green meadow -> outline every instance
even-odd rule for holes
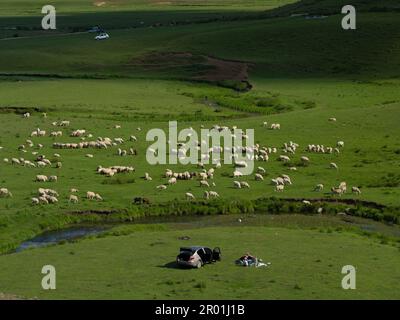
[[[381,1],[375,7],[358,0],[353,5],[358,9],[357,30],[345,31],[341,28],[341,1],[242,1],[236,0],[200,1],[54,1],[59,17],[57,31],[40,30],[40,6],[34,1],[2,1],[0,8],[0,187],[11,191],[13,196],[0,198],[0,293],[44,299],[338,299],[398,299],[399,295],[400,149],[400,77],[399,5],[393,1]],[[234,166],[226,164],[215,170],[212,188],[200,187],[198,179],[181,181],[161,191],[156,187],[167,182],[165,170],[199,172],[197,165],[148,165],[145,152],[152,142],[146,141],[146,133],[153,128],[168,129],[168,121],[178,121],[178,129],[193,127],[196,131],[218,125],[254,130],[254,142],[261,146],[276,147],[279,152],[270,155],[269,162],[255,161],[255,167],[265,167],[264,181],[256,181],[254,174],[237,179],[232,177]],[[58,245],[13,253],[20,243],[44,232],[82,223],[112,223],[113,228],[101,235]],[[180,270],[171,265],[181,245],[221,246],[224,260],[199,270]],[[78,143],[81,139],[69,135],[76,129],[84,129],[95,141],[98,137],[123,138],[125,143],[104,149],[54,149],[53,142]],[[236,267],[233,262],[247,250],[272,263],[269,268],[247,269]],[[46,263],[57,267],[58,287],[53,293],[40,290],[41,268]],[[55,189],[59,193],[58,204],[32,205],[38,187]],[[348,263],[357,267],[357,290],[343,290],[341,268]],[[50,167],[32,168],[10,164],[12,157],[33,161],[41,154],[53,163]],[[98,165],[104,166],[134,166],[135,172],[107,177],[96,172]],[[345,141],[339,154],[310,153],[305,150],[310,143],[335,147],[338,141]],[[300,144],[288,165],[278,161],[283,145],[291,141]],[[108,41],[94,41],[95,34],[85,32],[94,25],[102,25],[111,36]],[[270,181],[282,174],[290,175],[292,182],[281,194]],[[340,197],[332,195],[330,188],[347,181],[349,191]],[[42,183],[35,181],[36,175],[56,175],[59,181]],[[217,191],[221,199],[211,201],[203,198],[204,190]],[[79,188],[77,204],[69,202],[70,188]],[[99,193],[104,201],[86,200],[86,191]],[[233,188],[233,180],[248,181],[249,189]],[[117,149],[135,149],[136,155],[118,156]],[[37,127],[47,132],[45,137],[29,137]],[[328,15],[321,19],[307,19],[299,13]],[[263,126],[264,122],[281,124],[281,130],[272,130]],[[56,127],[51,123],[69,119],[70,127]],[[145,198],[150,204],[132,204],[133,198]],[[50,137],[49,132],[61,130],[63,137]],[[350,192],[353,185],[361,190],[360,196]],[[192,238],[188,243],[177,238],[187,234]],[[372,232],[362,228],[363,224],[374,224]],[[310,158],[308,166],[301,163],[302,155]],[[197,198],[190,202],[184,195],[189,192]],[[316,184],[324,184],[324,191],[314,191]],[[355,216],[369,218],[355,225]],[[146,182],[144,173],[149,173],[153,180]],[[310,208],[303,204],[303,200],[313,201]],[[34,147],[26,146],[26,139],[32,140]],[[331,161],[337,164],[338,170],[330,168]],[[55,168],[58,161],[62,162],[62,168]],[[166,220],[168,216],[174,216],[174,222]],[[132,134],[138,141],[129,141]],[[236,222],[244,216],[244,223]]]

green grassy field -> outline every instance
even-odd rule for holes
[[[168,181],[163,177],[166,167],[178,172],[199,170],[196,166],[170,165],[150,166],[144,157],[150,142],[145,141],[147,131],[154,128],[167,129],[168,121],[177,120],[179,129],[191,127],[197,130],[217,124],[255,130],[255,143],[279,148],[268,162],[255,162],[266,169],[265,181],[255,181],[254,175],[240,179],[250,184],[250,189],[233,189],[232,164],[217,169],[213,181],[222,201],[245,203],[264,197],[331,200],[330,188],[344,181],[363,190],[361,195],[344,194],[342,200],[356,199],[386,206],[392,221],[399,221],[400,193],[400,79],[399,11],[394,1],[384,1],[374,8],[359,1],[358,27],[357,31],[343,31],[340,26],[340,6],[330,1],[302,1],[286,6],[295,1],[201,1],[172,1],[168,4],[145,1],[106,1],[101,6],[95,1],[55,1],[60,16],[58,31],[40,31],[40,12],[35,1],[2,1],[0,7],[0,186],[11,190],[13,198],[0,198],[0,252],[7,252],[23,241],[46,230],[61,228],[72,223],[96,220],[130,221],[143,213],[141,207],[131,204],[133,197],[148,197],[157,215],[165,203],[167,214],[176,214],[170,204],[186,206],[185,193],[190,192],[200,201],[204,191],[197,180],[181,181],[161,192],[155,187]],[[363,237],[353,230],[324,232],[301,225],[293,231],[290,218],[279,225],[224,226],[229,216],[201,230],[162,224],[159,230],[145,229],[119,237],[111,236],[0,257],[0,292],[40,298],[243,298],[267,299],[276,298],[398,298],[398,233],[393,231],[395,244],[390,245]],[[173,259],[180,244],[177,238],[182,231],[190,232],[194,242],[220,245],[224,250],[224,262],[199,271],[184,271],[160,267]],[[51,148],[54,142],[80,142],[79,138],[68,137],[74,129],[84,129],[96,137],[125,138],[125,144],[105,149],[60,150]],[[51,294],[39,290],[40,265],[48,261],[60,267],[59,290]],[[270,269],[246,270],[235,267],[231,261],[248,249],[273,263]],[[352,293],[340,289],[340,268],[351,261],[360,268],[360,287]],[[58,204],[33,206],[31,200],[40,186],[56,189],[60,195]],[[53,163],[52,167],[33,168],[11,165],[2,159],[23,158],[32,161],[36,158],[32,152],[46,155]],[[107,166],[118,165],[135,166],[135,173],[108,178],[95,173],[98,165]],[[277,159],[284,143],[291,140],[301,145],[290,162],[298,171],[292,171]],[[335,147],[340,139],[346,143],[339,154],[315,154],[304,151],[309,143]],[[81,32],[98,23],[110,31],[111,39],[97,43],[91,34]],[[281,174],[289,174],[294,182],[282,193],[275,192],[270,180]],[[64,132],[62,137],[29,138],[35,128]],[[329,14],[326,19],[307,19],[289,15],[301,12]],[[39,183],[34,181],[37,174],[58,175],[57,183]],[[114,211],[115,215],[70,215],[71,212],[87,212],[91,210]],[[116,152],[119,147],[137,149],[137,156],[119,157]],[[85,195],[88,190],[101,193],[104,202],[86,201]],[[72,204],[68,201],[70,188],[79,188],[79,204]],[[54,127],[51,122],[70,119],[72,125],[67,128]],[[281,124],[281,131],[263,128],[263,121]],[[240,80],[247,80],[253,87],[247,92],[235,90],[243,84]],[[31,138],[35,146],[23,152],[17,148]],[[154,252],[145,262],[137,260],[150,246]],[[309,166],[300,166],[301,155],[310,157]],[[312,191],[319,182],[326,186],[323,192]],[[153,177],[152,182],[142,179],[146,171]],[[329,169],[329,162],[337,163],[339,170]],[[54,167],[56,160],[63,163],[61,170]],[[27,119],[21,117],[25,111],[33,115]],[[190,274],[188,281],[182,281],[182,274]],[[137,142],[128,141],[132,134],[138,138]],[[397,229],[380,222],[382,228]],[[381,212],[376,220],[385,220]],[[333,116],[338,122],[328,122]],[[355,210],[369,210],[361,206]],[[24,266],[35,266],[28,271]]]
[[[116,235],[41,249],[37,249],[0,257],[2,268],[0,275],[3,290],[22,296],[35,297],[42,299],[110,299],[300,299],[399,299],[397,281],[400,276],[397,266],[399,262],[398,248],[348,232],[341,228],[339,223],[319,218],[292,220],[292,229],[276,227],[277,222],[269,219],[246,218],[241,227],[234,217],[215,221],[205,218],[197,222],[176,223],[119,227],[109,233]],[[200,270],[184,270],[174,267],[174,258],[180,246],[195,245],[199,243],[223,247],[223,261],[205,267]],[[41,266],[51,263],[57,270],[57,290],[47,292],[39,288]],[[234,260],[247,250],[271,263],[268,268],[242,268],[234,265]],[[341,290],[341,267],[348,264],[355,265],[357,272],[357,290]],[[182,235],[191,236],[191,241],[178,240]],[[291,218],[281,221],[286,226],[290,225]],[[301,229],[295,227],[300,221]]]

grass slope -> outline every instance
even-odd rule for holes
[[[4,292],[13,292],[24,297],[37,297],[41,299],[177,299],[319,299],[399,299],[397,282],[400,278],[397,266],[400,262],[397,248],[346,232],[320,232],[316,230],[287,229],[274,227],[250,226],[211,227],[191,229],[157,226],[131,227],[131,234],[83,241],[78,243],[33,250],[1,257],[0,281]],[[208,265],[200,270],[183,270],[175,268],[173,262],[179,247],[199,244],[222,247],[224,260],[214,265]],[[247,250],[273,264],[269,267],[257,269],[237,267],[232,262]],[[57,290],[45,291],[40,289],[41,267],[46,264],[55,265],[57,272]],[[357,290],[346,291],[341,288],[341,268],[347,264],[355,265],[357,272]],[[182,235],[190,235],[191,241],[177,240]]]
[[[0,162],[0,186],[9,188],[14,198],[0,198],[0,249],[9,248],[43,230],[56,228],[78,220],[64,214],[76,210],[109,209],[135,212],[132,197],[143,196],[160,205],[169,201],[183,201],[185,192],[191,192],[200,199],[204,191],[196,181],[183,181],[161,193],[155,187],[167,180],[161,176],[168,166],[149,167],[144,156],[149,143],[145,142],[146,131],[153,128],[166,128],[167,120],[179,120],[179,128],[224,125],[255,129],[255,143],[278,147],[291,140],[301,145],[292,162],[299,170],[292,172],[273,156],[268,163],[255,163],[268,169],[265,182],[256,182],[253,177],[242,178],[250,183],[251,190],[232,189],[232,166],[225,166],[215,174],[216,189],[224,200],[242,201],[277,195],[269,180],[283,173],[290,174],[294,183],[280,197],[306,199],[330,197],[327,190],[341,181],[361,187],[363,194],[357,198],[399,207],[400,192],[399,143],[400,71],[399,14],[395,11],[372,10],[365,5],[358,16],[358,30],[345,33],[340,26],[340,14],[319,21],[287,17],[293,10],[288,7],[280,9],[283,17],[272,19],[260,11],[250,15],[242,9],[237,12],[244,2],[224,2],[225,6],[208,13],[215,1],[195,9],[186,2],[176,2],[164,12],[158,7],[145,7],[146,11],[131,12],[140,2],[125,2],[126,6],[114,7],[107,5],[94,8],[91,1],[61,2],[60,30],[46,37],[33,28],[40,22],[34,15],[34,1],[14,3],[2,1],[4,16],[0,18],[1,27],[27,26],[28,30],[17,30],[19,38],[0,41],[0,119],[0,159],[18,157],[34,160],[33,151],[42,153],[52,160],[55,152],[61,153],[62,168],[31,169]],[[353,234],[265,228],[257,226],[222,228],[216,227],[189,231],[195,242],[223,246],[226,262],[205,268],[197,273],[162,267],[173,258],[180,243],[176,238],[187,229],[149,229],[121,237],[109,237],[0,257],[0,292],[40,298],[258,298],[398,298],[397,281],[398,249]],[[151,53],[156,55],[176,51],[248,62],[253,90],[244,94],[208,83],[192,82],[204,69],[197,64],[182,67],[169,64],[151,71],[134,63]],[[53,138],[33,138],[35,145],[41,143],[45,147],[23,153],[17,149],[35,128],[54,130],[50,122],[71,119],[71,127],[63,130],[64,136],[55,140],[62,142],[80,141],[68,136],[73,129],[85,129],[95,136],[123,137],[126,141],[132,133],[140,139],[122,146],[138,149],[135,157],[117,157],[117,146],[106,150],[53,150]],[[269,270],[238,269],[231,262],[247,249],[274,263]],[[59,268],[59,290],[50,294],[39,290],[41,265],[51,263]],[[340,266],[350,263],[359,267],[359,289],[350,293],[340,289]],[[55,188],[60,194],[59,205],[34,207],[29,204],[39,186]],[[109,41],[95,42],[92,35],[76,33],[64,35],[58,33],[82,30],[101,21],[105,25],[115,25]],[[97,165],[134,165],[135,174],[108,179],[95,173]],[[303,149],[310,143],[334,146],[339,139],[346,142],[340,155],[306,154]],[[42,185],[33,181],[37,174],[58,174],[59,182]],[[313,1],[323,14],[337,13],[332,1]],[[66,201],[72,186],[80,189],[80,203],[74,206]],[[89,190],[101,193],[105,202],[88,202],[82,197]],[[281,124],[282,130],[272,131],[262,127],[263,121]],[[252,9],[287,3],[256,1]],[[299,166],[301,155],[308,155],[312,161],[308,167]],[[311,2],[303,1],[295,5],[298,10],[311,9]],[[174,171],[199,170],[194,166],[173,166]],[[319,183],[325,184],[325,193],[315,193],[312,188]],[[150,248],[155,252],[147,260],[135,259],[145,255]],[[0,37],[12,36],[15,31],[2,29]],[[332,160],[340,166],[338,171],[328,169]],[[154,181],[144,181],[141,177],[149,171]],[[20,114],[26,111],[32,112],[32,118],[23,119]],[[273,106],[266,106],[258,101],[274,101]],[[190,273],[189,280],[182,281],[182,273]],[[44,110],[50,115],[46,120],[40,116]],[[329,117],[337,117],[337,123],[328,122]],[[9,12],[18,6],[15,18]],[[85,153],[93,153],[94,159],[86,158]],[[355,198],[349,193],[342,198]]]

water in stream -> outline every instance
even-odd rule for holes
[[[29,248],[35,248],[42,247],[59,243],[62,241],[69,241],[78,239],[86,236],[95,235],[100,233],[107,229],[103,226],[75,226],[69,228],[58,230],[46,232],[39,235],[33,238],[22,243],[16,250],[16,252],[20,252]]]

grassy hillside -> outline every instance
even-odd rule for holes
[[[203,229],[181,226],[129,227],[122,238],[108,236],[67,245],[29,251],[0,257],[0,293],[45,298],[149,298],[350,298],[397,298],[398,229],[400,198],[400,149],[398,121],[400,117],[400,19],[394,1],[382,1],[373,9],[368,1],[355,1],[359,8],[357,31],[345,31],[341,29],[340,1],[302,1],[271,11],[266,10],[293,1],[202,1],[171,1],[169,5],[145,1],[77,1],[59,1],[59,29],[54,32],[41,32],[36,1],[1,1],[0,9],[0,187],[9,189],[14,197],[0,197],[0,252],[5,252],[41,232],[83,221],[130,221],[142,215],[225,214],[216,224]],[[204,189],[197,179],[181,181],[161,192],[155,187],[168,182],[163,173],[168,167],[177,172],[201,171],[195,164],[150,166],[144,155],[151,142],[146,142],[146,133],[153,128],[167,129],[168,120],[178,120],[178,128],[209,128],[216,124],[255,130],[255,143],[278,149],[267,162],[256,161],[254,165],[266,168],[264,181],[256,181],[254,174],[239,180],[250,183],[250,189],[233,188],[233,165],[224,165],[216,171],[210,189],[219,193],[220,201],[210,202],[203,199]],[[314,231],[302,224],[295,230],[283,228],[292,222],[284,220],[280,225],[238,225],[231,222],[223,228],[232,213],[255,212],[254,205],[261,198],[271,199],[258,202],[258,213],[307,213],[312,218],[329,220],[339,211],[380,220],[379,227],[394,236],[394,241],[368,239],[345,228],[347,222],[328,224],[330,228],[341,227],[335,232],[313,225]],[[198,271],[183,271],[167,267],[181,242],[176,237],[188,232],[196,244],[220,245],[224,250],[224,262]],[[53,149],[53,142],[78,143],[81,139],[69,136],[75,129],[86,129],[88,141],[100,137],[123,138],[125,143],[105,149]],[[60,268],[59,289],[52,295],[38,290],[39,266],[50,261]],[[273,263],[271,269],[253,270],[236,268],[231,262],[247,249]],[[346,264],[355,264],[359,271],[359,289],[348,293],[340,288],[340,268]],[[35,206],[30,203],[40,187],[56,189],[60,195],[57,204]],[[107,178],[95,172],[98,166],[122,165],[135,167],[136,172]],[[12,157],[34,161],[39,153],[54,163],[46,168],[31,168],[10,164]],[[306,153],[308,143],[336,147],[338,140],[345,143],[339,154]],[[334,197],[329,190],[343,181],[362,190],[360,196],[348,192],[341,197]],[[288,165],[278,160],[283,145],[290,141],[300,146]],[[86,28],[99,24],[104,26],[112,37],[98,43]],[[293,183],[280,194],[270,180],[282,174],[290,175]],[[331,15],[324,19],[309,19],[289,15],[305,12]],[[39,174],[58,175],[58,182],[38,183],[34,179]],[[85,197],[87,191],[99,192],[105,201],[89,201]],[[79,188],[77,204],[68,203],[71,188]],[[118,148],[136,150],[138,154],[122,157],[117,155]],[[152,206],[131,204],[134,197],[146,197]],[[70,119],[70,128],[54,127],[52,122]],[[281,124],[281,131],[263,127],[264,121]],[[36,128],[48,131],[46,137],[29,137]],[[273,197],[298,200],[281,206]],[[62,130],[63,137],[51,138],[48,132]],[[146,261],[136,260],[151,248],[152,253]],[[193,193],[197,201],[187,202],[185,192]],[[301,165],[301,155],[311,158],[309,165]],[[304,198],[316,201],[309,207],[301,202]],[[315,185],[323,183],[323,192],[314,191]],[[189,275],[189,281],[182,281],[182,272]],[[330,169],[330,162],[338,164],[338,170]],[[352,199],[359,201],[354,205],[342,202]],[[31,118],[22,118],[24,112],[31,112]],[[55,168],[56,161],[62,161],[62,168]],[[142,179],[147,171],[152,181]],[[33,148],[26,144],[27,138],[33,141]],[[104,214],[83,214],[95,210]],[[316,213],[319,207],[323,208],[322,216]],[[132,134],[138,138],[136,142],[129,139]],[[25,143],[25,151],[17,147]]]
[[[249,1],[243,0],[207,0],[203,1],[189,0],[158,1],[144,0],[108,0],[102,1],[98,0],[55,0],[50,3],[58,9],[60,13],[72,13],[93,12],[97,13],[115,11],[128,11],[179,10],[244,10],[265,10],[281,6],[296,1],[294,0],[253,0]],[[34,0],[5,0],[0,3],[1,15],[6,16],[19,16],[40,15],[41,9],[43,5]]]
[[[241,227],[231,219],[225,221],[226,227],[196,227],[196,223],[127,226],[109,232],[121,236],[111,236],[14,254],[0,257],[1,268],[0,273],[1,290],[23,296],[45,299],[239,299],[399,299],[397,281],[400,277],[397,266],[400,262],[397,248],[361,236],[346,232],[340,227],[334,229],[321,227],[317,230],[291,229],[253,225],[249,217]],[[173,265],[179,246],[202,244],[222,247],[223,260],[213,265],[207,265],[200,270],[181,270]],[[39,289],[42,265],[51,263],[57,270],[57,290],[46,291]],[[248,251],[272,264],[267,268],[246,268],[235,266],[233,261]],[[349,264],[355,265],[357,272],[357,290],[345,290],[341,289],[342,267]],[[184,235],[192,237],[189,241],[178,240]],[[204,219],[199,225],[206,224],[209,219]],[[319,222],[308,221],[315,226]]]
[[[103,76],[146,77],[150,75],[137,65],[137,60],[150,52],[188,52],[250,62],[258,67],[250,69],[252,75],[263,77],[365,77],[386,78],[397,77],[400,73],[399,67],[400,45],[398,38],[399,23],[398,14],[391,13],[383,14],[361,14],[358,19],[359,29],[354,32],[346,32],[340,28],[340,16],[335,16],[322,20],[307,20],[303,18],[268,19],[261,20],[203,24],[175,27],[143,28],[110,32],[111,38],[108,42],[95,42],[92,34],[76,34],[23,39],[11,39],[2,43],[3,48],[0,54],[0,69],[1,73],[38,74],[59,74],[79,76]],[[181,75],[181,71],[167,66],[167,73],[155,75],[165,78],[173,78]],[[199,70],[194,66],[185,72],[196,74]]]
[[[350,3],[345,0],[301,0],[270,11],[266,15],[273,16],[283,16],[295,14],[302,14],[319,15],[323,14],[328,15],[335,15],[341,12],[341,8],[350,4],[356,8],[357,12],[386,12],[395,11],[400,12],[400,5],[398,1],[394,0],[373,1],[363,0],[355,0]]]

